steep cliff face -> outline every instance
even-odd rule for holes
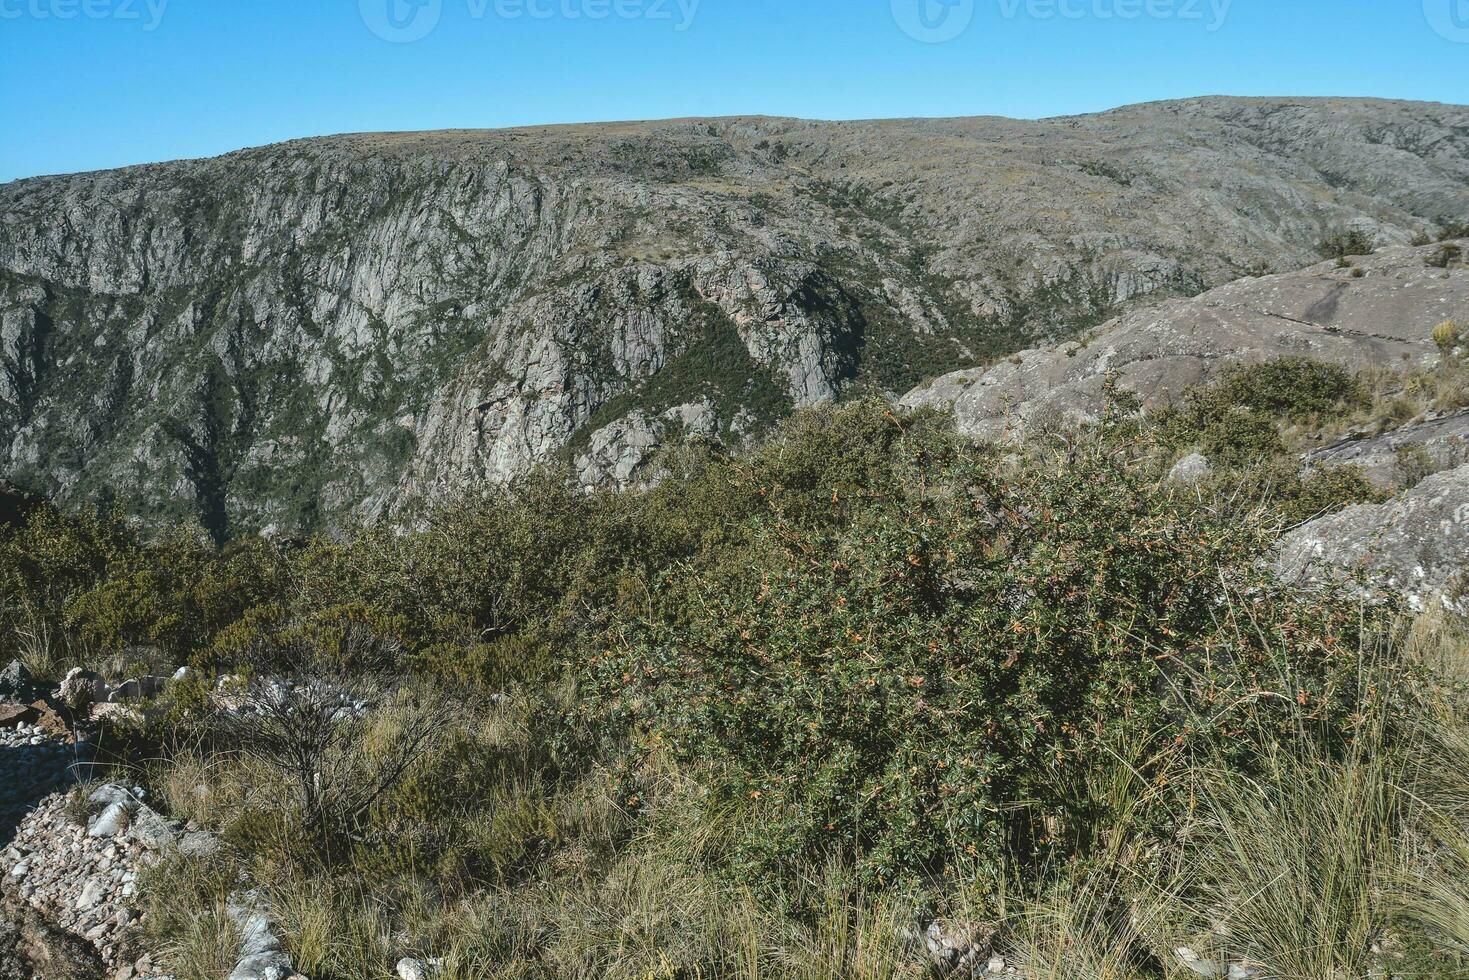
[[[863,388],[902,393],[921,380],[1087,327],[1133,303],[1204,290],[1244,274],[1307,265],[1320,239],[1350,227],[1395,244],[1469,217],[1469,110],[1452,106],[1348,100],[1192,100],[1033,123],[993,119],[828,123],[752,118],[497,131],[347,136],[297,142],[205,160],[17,182],[0,187],[0,477],[74,501],[111,497],[144,516],[195,514],[220,535],[275,527],[286,532],[390,513],[428,492],[476,479],[507,480],[546,460],[568,459],[588,481],[628,479],[662,438],[683,431],[734,439],[757,433],[787,411]]]

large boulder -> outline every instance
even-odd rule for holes
[[[953,408],[960,431],[979,438],[1004,439],[1056,422],[1094,421],[1102,410],[1106,380],[1114,374],[1121,388],[1137,393],[1147,408],[1168,404],[1230,365],[1260,362],[1283,356],[1302,356],[1355,368],[1388,365],[1428,367],[1441,355],[1431,338],[1433,327],[1447,319],[1469,322],[1469,267],[1439,268],[1429,263],[1439,246],[1387,248],[1346,268],[1329,262],[1284,275],[1243,279],[1192,298],[1172,301],[1111,320],[1075,342],[1024,352],[994,365],[944,376],[907,394],[904,406]]]
[[[1318,582],[1361,571],[1379,585],[1401,592],[1415,608],[1424,608],[1437,599],[1453,598],[1452,590],[1469,568],[1469,464],[1430,477],[1395,501],[1386,504],[1357,506],[1317,520],[1286,536],[1279,548],[1275,568],[1286,580],[1302,583]]]
[[[0,671],[0,701],[20,703],[33,700],[38,692],[31,675],[24,665],[18,660],[13,660]]]

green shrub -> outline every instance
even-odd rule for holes
[[[1283,421],[1291,421],[1340,410],[1344,406],[1360,404],[1365,397],[1360,382],[1342,366],[1291,355],[1256,364],[1235,366],[1223,372],[1210,388],[1206,400],[1213,403],[1270,414]]]
[[[1284,357],[1260,363],[1233,366],[1221,372],[1211,383],[1189,392],[1179,405],[1159,411],[1152,420],[1163,442],[1178,450],[1193,445],[1203,450],[1217,468],[1234,469],[1273,463],[1289,455],[1282,431],[1286,425],[1311,425],[1322,418],[1335,417],[1367,403],[1368,397],[1362,382],[1340,366],[1298,357]]]
[[[1377,248],[1370,235],[1360,229],[1351,229],[1334,233],[1322,241],[1317,249],[1324,258],[1344,258],[1350,256],[1364,256],[1372,254]]]
[[[654,610],[621,623],[600,660],[599,708],[708,771],[724,805],[744,815],[732,860],[748,874],[772,883],[839,853],[872,885],[952,873],[961,861],[996,877],[999,859],[1030,861],[1056,851],[1067,854],[1089,816],[1073,808],[1065,791],[1106,746],[1168,730],[1189,745],[1212,743],[1243,722],[1222,708],[1256,676],[1273,675],[1275,658],[1288,656],[1298,673],[1287,697],[1321,698],[1321,717],[1342,726],[1350,708],[1337,685],[1361,624],[1355,615],[1296,605],[1252,570],[1264,548],[1266,529],[1227,519],[1197,501],[1161,492],[1137,457],[1101,442],[1068,457],[934,459],[899,439],[893,457],[904,461],[884,493],[836,526],[771,515],[739,550],[665,572]],[[1235,629],[1228,600],[1235,589],[1252,594],[1250,630]],[[1182,675],[1193,679],[1191,693],[1169,688]],[[1268,717],[1271,705],[1258,701],[1247,713]]]

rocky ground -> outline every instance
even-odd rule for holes
[[[163,856],[207,857],[221,846],[212,835],[171,820],[147,807],[140,789],[88,782],[94,768],[85,725],[70,727],[60,700],[41,698],[17,664],[11,664],[0,677],[5,696],[37,697],[33,704],[0,704],[0,980],[172,980],[159,957],[141,947],[139,929],[144,919],[135,902],[140,873]],[[228,909],[241,938],[237,966],[228,980],[289,980],[295,973],[273,925],[243,889]],[[74,671],[70,686],[97,682]]]
[[[87,980],[109,976],[105,954],[117,960],[116,938],[131,920],[120,885],[128,857],[114,847],[111,856],[87,846],[84,828],[72,826],[63,813],[67,790],[76,780],[78,761],[86,757],[86,750],[41,726],[23,723],[0,727],[0,846],[0,974],[5,980],[29,980],[33,977]],[[99,882],[81,903],[81,892],[94,877]],[[112,873],[117,872],[118,894],[111,895]]]
[[[1397,430],[1378,435],[1359,435],[1309,453],[1306,462],[1312,466],[1350,465],[1358,467],[1377,487],[1390,488],[1401,483],[1408,474],[1404,474],[1405,451],[1413,453],[1416,458],[1408,458],[1407,463],[1435,471],[1453,469],[1469,462],[1469,409],[1429,418]]]
[[[1459,606],[1469,597],[1469,478],[1469,465],[1432,475],[1388,504],[1357,506],[1329,515],[1287,535],[1281,544],[1276,568],[1288,579],[1310,583],[1343,574],[1360,573],[1404,595],[1412,606],[1421,610],[1438,600]]]

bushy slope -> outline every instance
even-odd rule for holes
[[[189,661],[194,673],[105,735],[101,747],[157,805],[223,834],[225,854],[158,865],[142,884],[151,938],[183,975],[233,949],[221,900],[245,873],[281,923],[299,969],[322,980],[386,974],[401,955],[446,956],[446,977],[928,977],[936,967],[913,936],[930,924],[984,962],[996,950],[1032,977],[1172,978],[1189,975],[1175,950],[1292,977],[1360,976],[1387,962],[1416,976],[1462,976],[1466,938],[1463,694],[1440,674],[1469,649],[1453,622],[1402,630],[1389,603],[1364,603],[1347,590],[1297,591],[1273,579],[1262,560],[1291,507],[1338,507],[1365,483],[1285,487],[1247,461],[1186,487],[1165,479],[1177,447],[1216,436],[1213,419],[1237,412],[1236,436],[1258,444],[1257,408],[1283,385],[1304,395],[1269,408],[1292,415],[1339,413],[1360,394],[1342,372],[1290,361],[1198,394],[1201,411],[1146,425],[1120,392],[1099,426],[1012,450],[967,445],[941,416],[896,414],[876,399],[799,414],[757,451],[729,456],[697,442],[668,463],[670,478],[651,490],[591,494],[556,478],[459,497],[408,534],[374,530],[287,547],[252,539],[219,552],[184,533],[148,541],[119,521],[44,513],[0,539],[0,635],[53,675],[77,660],[116,673]]]

